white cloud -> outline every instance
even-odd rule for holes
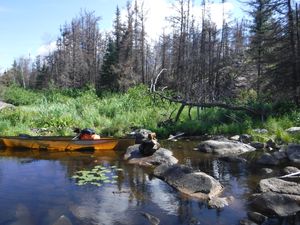
[[[140,5],[144,2],[144,7],[146,18],[145,26],[147,35],[153,40],[158,39],[159,35],[165,30],[166,32],[170,31],[170,24],[166,20],[166,18],[171,16],[174,12],[172,4],[169,0],[138,0],[138,4]],[[213,22],[215,22],[218,27],[222,27],[223,17],[223,10],[224,8],[225,19],[229,19],[229,14],[234,9],[234,5],[230,2],[225,2],[223,7],[223,3],[215,3],[207,4],[206,7],[207,11],[209,11],[210,17]],[[191,13],[197,21],[201,21],[202,11],[202,6],[198,5],[194,5],[191,9]],[[123,9],[121,13],[124,20],[126,13],[126,9]],[[135,0],[132,0],[132,5],[134,5]]]
[[[41,46],[42,47],[39,47],[37,51],[37,55],[45,56],[52,52],[56,50],[57,46],[56,48],[56,41],[53,41],[49,43]]]

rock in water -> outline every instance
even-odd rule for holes
[[[235,141],[230,141],[220,140],[222,141],[216,140],[208,140],[200,143],[198,147],[198,150],[206,153],[211,153],[219,155],[238,155],[247,152],[255,151],[256,149],[250,145]]]
[[[156,167],[154,171],[154,175],[160,178],[165,181],[170,185],[181,192],[190,196],[198,198],[203,200],[207,200],[219,195],[223,190],[223,186],[219,182],[209,175],[202,172],[193,172],[190,168],[183,165],[169,165],[163,164],[157,167]]]

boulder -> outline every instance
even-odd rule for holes
[[[277,160],[282,161],[287,160],[287,155],[285,151],[277,151],[272,154]]]
[[[207,153],[211,153],[219,155],[238,155],[247,152],[255,151],[256,149],[251,146],[250,145],[235,141],[225,140],[206,140],[208,141],[204,141],[199,144],[198,149],[199,151]]]
[[[255,148],[256,149],[263,149],[267,146],[263,143],[259,142],[251,142],[250,145],[251,146]]]
[[[10,104],[0,101],[0,110],[4,109],[5,108],[14,108],[15,106],[11,104]]]
[[[289,144],[287,148],[287,155],[289,160],[295,163],[300,163],[300,144]]]
[[[274,157],[274,156],[269,153],[264,153],[257,161],[258,164],[269,165],[277,165],[279,164],[279,160]]]
[[[298,195],[282,194],[271,192],[263,192],[265,193],[258,194],[254,194],[252,197],[251,206],[259,212],[265,215],[275,216],[273,215],[275,215],[283,217],[293,215],[298,212],[300,211],[300,196]]]
[[[288,175],[289,174],[300,172],[300,168],[299,170],[297,167],[290,166],[288,166],[284,168],[284,173]]]
[[[215,179],[207,174],[203,172],[195,172],[190,168],[186,166],[182,165],[169,165],[163,164],[155,168],[154,173],[155,176],[165,181],[170,185],[179,191],[189,196],[204,200],[208,200],[219,195],[223,190],[223,186]]]
[[[300,184],[295,182],[286,181],[281,179],[275,178],[267,178],[269,179],[264,179],[259,182],[259,188],[258,186],[259,191],[264,192],[273,192],[286,194],[299,195],[300,198]]]
[[[148,167],[151,166],[156,166],[161,164],[165,164],[172,165],[177,163],[178,161],[173,155],[173,154],[170,150],[163,148],[159,148],[153,155],[149,156],[143,157],[139,150],[139,144],[135,144],[137,145],[129,146],[124,156],[124,160],[128,160],[128,163],[133,164],[135,164]]]
[[[291,134],[300,134],[300,127],[292,127],[285,130],[285,131]]]

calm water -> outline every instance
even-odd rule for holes
[[[255,169],[251,169],[240,163],[229,163],[220,161],[208,155],[193,151],[193,148],[197,145],[197,142],[163,143],[162,146],[170,149],[174,152],[174,156],[179,159],[179,163],[188,165],[205,172],[219,180],[225,187],[224,196],[232,196],[236,199],[231,205],[220,210],[216,209],[209,209],[205,203],[182,196],[171,187],[160,180],[151,176],[151,170],[132,165],[128,165],[122,158],[124,151],[95,153],[51,153],[35,151],[12,151],[0,148],[0,225],[57,225],[56,221],[63,215],[69,219],[73,225],[100,225],[104,224],[123,225],[130,225],[151,224],[142,213],[148,213],[160,219],[162,225],[194,225],[198,224],[205,225],[217,224],[228,225],[239,224],[239,220],[246,216],[247,208],[246,202],[248,197],[253,191],[259,179],[255,174]],[[77,170],[90,169],[99,164],[106,166],[116,166],[124,171],[118,171],[116,184],[105,184],[99,187],[92,185],[78,186],[72,177]]]

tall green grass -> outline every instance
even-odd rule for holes
[[[195,107],[189,112],[187,106],[183,111],[178,122],[174,124],[175,111],[170,121],[170,115],[174,110],[179,109],[179,105],[162,102],[159,98],[154,99],[145,86],[137,86],[128,90],[126,93],[102,93],[99,97],[93,88],[88,88],[85,90],[75,90],[71,89],[61,90],[52,87],[50,90],[36,91],[27,90],[14,86],[8,87],[1,88],[0,99],[17,106],[16,108],[8,108],[1,110],[0,117],[0,135],[17,135],[20,133],[25,133],[33,135],[73,135],[72,128],[77,127],[83,128],[88,127],[95,129],[99,133],[103,135],[118,136],[122,136],[129,132],[135,128],[146,128],[157,132],[160,137],[166,137],[177,132],[183,132],[187,135],[220,134],[231,135],[247,133],[253,135],[254,139],[265,141],[271,138],[283,142],[300,142],[300,135],[294,135],[288,134],[285,130],[292,126],[300,126],[300,114],[299,110],[288,111],[285,106],[282,105],[275,107],[269,104],[261,107],[266,107],[274,113],[263,122],[259,118],[255,118],[242,111],[235,111],[217,108],[210,108],[202,109],[198,112]],[[254,128],[266,128],[269,132],[266,134],[258,134],[253,131]],[[45,128],[43,132],[39,132],[41,128]],[[273,110],[277,107],[278,110]]]

